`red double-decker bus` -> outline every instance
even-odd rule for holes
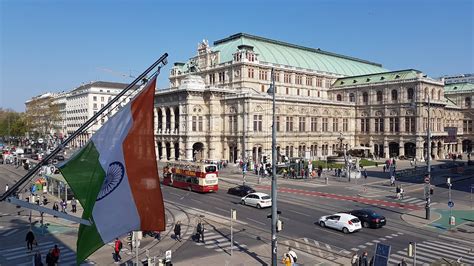
[[[216,164],[209,164],[189,162],[170,162],[163,170],[163,184],[179,188],[187,189],[191,191],[204,192],[216,192],[218,189],[218,172]]]

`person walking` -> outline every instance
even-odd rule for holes
[[[71,201],[72,211],[72,213],[76,213],[77,209],[77,200],[73,197]]]
[[[60,204],[61,208],[61,211],[64,213],[66,213],[67,207],[67,202],[63,199]]]
[[[27,247],[28,251],[33,251],[33,244],[35,241],[35,237],[32,231],[30,229],[26,235],[25,241],[27,242]]]
[[[51,248],[46,256],[46,265],[49,266],[55,266],[55,263],[53,255],[53,249],[52,250]]]
[[[9,188],[8,184],[6,184],[5,188],[5,192],[7,192]]]
[[[177,241],[181,242],[181,223],[182,222],[178,221],[177,222],[175,225],[174,229],[175,237]]]
[[[369,266],[368,259],[368,253],[365,251],[359,260],[359,266]]]
[[[58,211],[59,209],[57,202],[54,202],[52,209],[55,211]],[[54,215],[55,218],[58,218],[56,217],[58,216]]]
[[[395,186],[395,177],[392,175],[390,179],[390,186]]]
[[[400,186],[400,199],[404,199],[404,190],[402,186]]]
[[[400,263],[398,263],[398,266],[408,266],[404,258],[403,257]]]
[[[359,264],[359,258],[357,254],[358,253],[353,253],[352,257],[351,258],[351,266],[358,266]]]
[[[364,179],[366,180],[368,176],[366,169],[364,169],[363,172]]]
[[[385,174],[386,170],[386,165],[383,165],[383,171]]]
[[[42,257],[40,251],[37,251],[34,257],[34,265],[37,266],[43,266]]]
[[[200,242],[200,238],[203,244],[204,242],[204,223],[200,220],[197,225],[197,234],[198,232],[197,242]]]
[[[116,238],[115,240],[114,247],[114,258],[115,262],[121,261],[122,259],[120,255],[120,252],[122,248],[122,243],[120,239]]]
[[[55,244],[53,249],[52,250],[52,254],[55,265],[57,265],[59,261],[60,255],[60,250],[57,245],[58,244]]]

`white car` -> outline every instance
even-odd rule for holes
[[[358,218],[352,215],[345,213],[337,213],[335,214],[326,216],[322,216],[319,220],[319,225],[322,227],[327,227],[335,229],[340,230],[345,233],[345,234],[354,232],[362,229],[361,222]]]
[[[254,206],[260,209],[260,208],[271,207],[272,205],[271,197],[267,194],[258,192],[254,193],[251,193],[241,198],[241,203],[244,205],[249,205]]]

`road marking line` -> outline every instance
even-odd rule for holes
[[[250,218],[246,218],[249,220],[262,225],[267,225],[264,223]]]
[[[388,240],[385,238],[379,238],[379,240],[384,241]]]
[[[464,240],[454,238],[443,235],[438,235],[438,237],[443,238],[450,240],[454,242],[463,243],[470,245],[472,245],[472,242],[471,242]]]
[[[351,250],[356,252],[360,250],[359,248],[351,248]]]
[[[394,237],[390,236],[385,236],[385,238],[389,238],[390,239]]]
[[[466,251],[467,252],[471,251],[471,249],[467,247],[461,246],[458,244],[454,245],[456,244],[450,244],[449,242],[449,244],[445,242],[435,241],[429,241],[432,242],[438,243],[443,245],[452,247],[456,249],[461,249]]]
[[[370,242],[366,242],[368,243],[364,243],[369,246],[375,245],[374,244]]]
[[[295,247],[298,248],[299,248],[299,243],[295,241]]]
[[[13,229],[9,231],[8,231],[1,236],[6,237],[13,234],[19,230],[20,229]]]
[[[296,213],[304,216],[311,217],[311,215],[310,215],[296,211],[290,210],[288,210],[288,211]]]
[[[358,247],[362,249],[364,249],[368,247],[364,245],[363,245],[359,245]]]
[[[229,211],[219,207],[216,207],[214,206],[215,209],[220,210],[226,212],[227,212]]]
[[[190,199],[190,200],[198,203],[202,203],[202,201],[193,199]]]
[[[399,235],[396,233],[390,235],[393,235],[391,236],[397,237]]]
[[[380,243],[380,241],[378,240],[373,240],[372,242],[376,243]]]
[[[178,197],[182,197],[182,195],[176,193],[170,192],[168,193],[170,194]]]

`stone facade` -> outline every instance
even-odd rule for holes
[[[428,95],[430,99],[430,117],[432,132],[432,158],[444,158],[448,152],[458,153],[462,151],[462,141],[473,136],[464,134],[462,127],[464,119],[472,121],[472,112],[469,117],[460,107],[445,98],[442,82],[430,78],[415,70],[407,70],[388,72],[375,63],[333,54],[326,52],[246,35],[233,36],[216,42],[220,46],[211,48],[205,40],[198,45],[198,53],[186,63],[175,63],[170,76],[170,88],[157,91],[155,98],[155,120],[157,152],[161,160],[225,159],[235,161],[245,158],[258,163],[265,156],[271,157],[272,97],[267,92],[271,82],[271,68],[275,70],[276,97],[277,160],[281,160],[282,156],[321,159],[342,149],[341,144],[349,148],[364,146],[370,148],[370,153],[380,157],[400,156],[415,157],[420,160],[426,157],[426,136]],[[292,49],[288,56],[296,57],[294,50],[318,55],[331,56],[326,62],[326,69],[304,68],[299,65],[285,65],[285,54],[281,53],[281,49]],[[249,43],[269,45],[265,49],[276,47],[274,53],[283,54],[272,61],[263,57],[263,48],[246,44],[235,47],[231,60],[225,62],[225,44],[239,38]],[[446,142],[448,134],[444,127],[459,127],[455,141]],[[339,73],[328,71],[328,64],[340,65],[346,63]],[[355,73],[359,70],[362,75],[348,76],[346,72]],[[301,61],[311,61],[301,56]]]

